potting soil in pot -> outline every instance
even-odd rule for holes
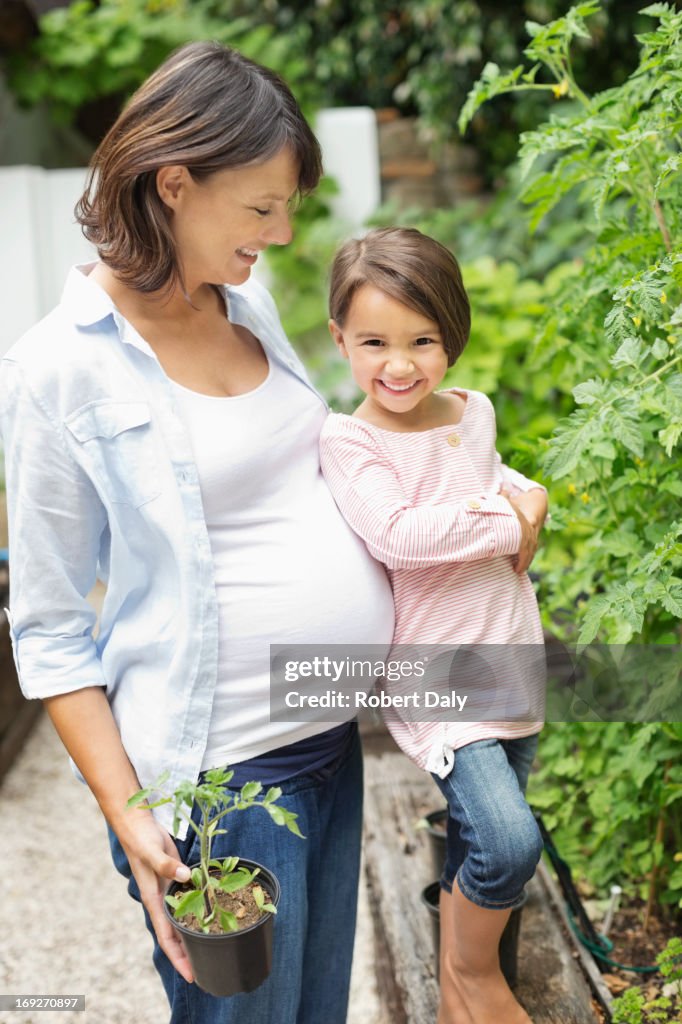
[[[240,930],[255,924],[261,917],[265,916],[270,912],[260,910],[257,905],[253,893],[254,888],[260,888],[266,896],[266,902],[270,901],[271,895],[265,887],[257,882],[253,882],[243,888],[233,893],[227,893],[220,890],[213,890],[213,898],[223,910],[233,913],[237,919]],[[190,914],[182,917],[181,922],[185,927],[201,932],[201,928],[197,919],[194,915]],[[214,919],[209,926],[208,932],[212,934],[223,933],[219,920]],[[176,891],[176,895],[181,895],[186,889],[181,887]],[[189,885],[187,889],[193,888]]]

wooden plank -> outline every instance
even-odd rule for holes
[[[399,159],[385,160],[381,166],[381,176],[383,180],[392,180],[397,178],[406,177],[429,178],[436,174],[438,168],[436,163],[432,160],[421,158],[414,158],[404,157]]]
[[[11,723],[5,730],[0,738],[0,782],[22,749],[26,739],[42,711],[42,702],[38,700],[24,701],[16,712]],[[6,679],[0,685],[6,685]]]
[[[545,864],[541,863],[538,868],[537,877],[546,897],[554,908],[557,918],[561,921],[564,932],[574,951],[574,956],[579,960],[582,969],[598,1003],[609,1019],[611,1017],[613,998],[592,956],[575,934],[570,925],[566,908],[566,902],[562,895],[557,883]]]
[[[36,700],[26,701],[21,691],[16,673],[9,633],[9,628],[0,603],[0,781],[21,749],[26,738],[42,709],[41,701]],[[7,599],[6,592],[0,595],[3,604]],[[3,580],[0,574],[0,591],[3,590]]]
[[[522,915],[519,945],[519,980],[515,990],[517,997],[536,1024],[594,1024],[599,1018],[595,1015],[590,988],[574,956],[573,947],[568,941],[540,882],[537,873],[528,886],[528,901]]]
[[[434,1024],[438,1000],[438,987],[435,975],[435,958],[428,914],[420,901],[421,890],[431,880],[428,846],[414,829],[415,823],[438,798],[437,790],[427,777],[410,781],[403,770],[394,770],[410,764],[403,754],[389,754],[367,759],[365,799],[365,843],[366,873],[375,924],[377,962],[381,971],[379,991],[386,1001],[387,1016],[398,1024]]]
[[[431,920],[419,897],[423,888],[433,880],[427,837],[414,826],[422,815],[442,805],[442,797],[429,776],[415,768],[402,754],[390,752],[366,756],[365,817],[365,857],[370,906],[374,922],[379,993],[385,1004],[387,1017],[397,1024],[433,1024],[437,1013],[438,997]],[[542,883],[537,877],[528,885],[528,901],[522,917],[519,947],[519,978],[515,993],[536,1024],[596,1024],[597,1020],[589,986]]]

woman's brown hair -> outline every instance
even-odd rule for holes
[[[365,284],[371,285],[438,324],[450,366],[454,364],[468,341],[470,329],[470,307],[458,263],[446,247],[415,229],[393,227],[372,230],[361,239],[353,239],[345,243],[337,253],[332,266],[330,282],[330,316],[342,329],[354,295],[358,288]]]
[[[298,194],[314,190],[322,173],[320,147],[289,88],[277,74],[217,42],[189,43],[175,51],[134,94],[92,157],[85,191],[76,207],[76,217],[89,241],[95,244],[100,257],[127,285],[146,293],[162,289],[181,279],[168,212],[156,189],[156,172],[161,166],[184,165],[195,179],[201,181],[217,171],[266,161],[288,145],[299,164]]]

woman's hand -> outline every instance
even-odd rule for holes
[[[190,967],[182,946],[163,910],[163,899],[169,880],[187,881],[190,870],[181,862],[173,839],[157,822],[150,811],[140,808],[126,809],[128,799],[140,789],[140,783],[127,756],[104,691],[97,686],[55,696],[44,701],[47,711],[64,744],[97,800],[108,822],[116,834],[126,854],[144,905],[148,912],[160,945],[172,964],[189,983],[193,980]]]
[[[518,494],[512,497],[508,491],[501,489],[500,494],[507,499],[516,513],[520,523],[522,533],[520,546],[518,554],[512,557],[512,562],[515,572],[520,575],[524,574],[530,566],[537,550],[540,530],[545,520],[548,506],[546,492],[540,488],[534,488],[530,491]]]
[[[180,940],[165,913],[163,903],[169,880],[188,881],[190,874],[189,868],[181,862],[173,839],[158,823],[148,811],[134,809],[127,812],[131,819],[117,835],[126,854],[143,903],[149,915],[160,946],[173,966],[189,984],[193,981],[190,964]]]

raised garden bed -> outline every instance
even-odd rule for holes
[[[12,763],[41,711],[42,706],[40,700],[29,701],[25,699],[20,689],[13,657],[8,623],[3,610],[8,604],[9,588],[8,573],[6,556],[0,554],[0,782]]]

